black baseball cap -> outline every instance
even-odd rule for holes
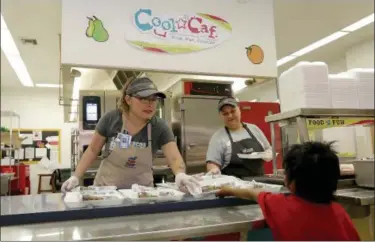
[[[219,101],[218,105],[218,109],[220,112],[222,108],[227,105],[234,107],[237,107],[238,105],[238,104],[237,100],[232,97],[225,97],[227,98],[223,98]]]
[[[162,92],[158,91],[157,87],[156,86],[149,78],[145,77],[140,77],[142,78],[137,78],[132,81],[131,82],[126,91],[126,95],[142,97],[148,97],[152,95],[155,95],[161,98],[166,98],[166,95]]]

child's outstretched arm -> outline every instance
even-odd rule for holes
[[[234,188],[227,186],[223,187],[215,194],[220,197],[233,196],[238,197],[243,199],[252,200],[256,202],[257,202],[257,199],[260,192],[263,192],[263,190],[259,189],[246,189]]]

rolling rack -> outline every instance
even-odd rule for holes
[[[12,167],[12,159],[14,158],[14,167],[15,165],[17,170],[16,175],[20,175],[19,166],[20,162],[19,161],[19,155],[18,157],[13,157],[15,153],[15,151],[20,149],[20,144],[15,144],[23,140],[20,137],[20,115],[12,111],[1,111],[1,118],[8,118],[10,119],[9,124],[9,132],[2,132],[1,135],[1,151],[5,150],[6,154],[6,156],[9,160],[9,166],[6,170],[13,170]],[[15,175],[4,175],[6,172],[1,176],[6,176],[8,181],[8,194],[11,195],[11,184],[12,180],[17,179],[17,186],[19,187],[20,180],[16,177],[13,176]],[[14,117],[16,119],[18,132],[14,135],[13,128],[13,123]],[[4,171],[3,166],[1,163],[2,169],[0,170]],[[17,138],[13,136],[17,134]]]

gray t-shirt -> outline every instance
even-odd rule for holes
[[[123,125],[121,113],[118,109],[107,112],[100,119],[96,126],[96,131],[102,136],[106,137],[106,142],[103,154],[104,158],[108,156],[110,152],[109,146],[111,142],[117,135],[121,130]],[[168,126],[166,122],[158,117],[155,116],[150,120],[151,126],[152,151],[154,155],[164,145],[170,142],[175,141],[173,132]],[[142,130],[132,137],[132,145],[136,147],[143,148],[148,147],[147,124]]]
[[[208,149],[206,157],[206,161],[215,163],[221,166],[221,169],[225,168],[230,162],[232,151],[231,143],[225,128],[221,128],[213,134],[210,140]],[[265,150],[269,149],[271,147],[267,139],[263,133],[256,125],[252,124],[245,123],[254,137],[255,137]],[[244,129],[234,132],[230,131],[232,138],[234,142],[240,141],[244,139],[251,138],[250,134]]]

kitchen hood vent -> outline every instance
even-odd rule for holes
[[[117,89],[117,90],[121,90],[122,88],[127,82],[132,80],[142,75],[144,73],[137,71],[125,71],[119,70],[113,79],[113,82]]]

